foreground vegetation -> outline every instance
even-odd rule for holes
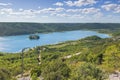
[[[96,30],[100,32],[103,32],[111,34],[113,36],[110,38],[102,39],[102,38],[95,36],[86,37],[86,38],[80,40],[74,41],[68,41],[66,42],[53,45],[39,46],[24,52],[24,76],[30,76],[32,80],[43,80],[41,79],[48,80],[108,80],[108,78],[109,74],[114,73],[117,71],[120,71],[120,24],[107,24],[100,23],[102,24],[97,23],[85,24],[56,24],[51,24],[25,23],[0,23],[0,36],[16,35],[21,34],[26,34],[38,32],[50,32],[59,31],[74,30],[85,29],[92,30]],[[1,51],[0,56],[0,80],[16,80],[21,76],[22,70],[21,66],[22,59],[21,61],[22,57],[21,53],[15,53],[17,54],[9,53],[2,53]]]
[[[80,40],[74,41],[70,41],[54,45],[43,46],[34,48],[29,50],[24,53],[24,76],[31,76],[32,80],[38,80],[42,78],[45,80],[106,80],[108,79],[108,75],[116,71],[117,69],[119,72],[120,68],[120,40],[117,38],[113,38],[103,39],[99,37],[95,36],[91,36]],[[8,54],[0,53],[0,80],[16,80],[16,79],[21,73],[21,53],[13,54]],[[41,64],[37,64],[39,63],[38,58],[39,55],[41,55]],[[76,56],[72,56],[73,54],[77,54],[75,53],[80,53],[80,54]],[[64,57],[70,55],[73,57],[67,58]]]

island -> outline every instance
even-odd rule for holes
[[[33,34],[29,36],[29,39],[32,40],[38,40],[40,38],[39,35]]]

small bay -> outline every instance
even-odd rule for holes
[[[56,44],[61,42],[73,40],[76,40],[90,36],[91,36],[95,35],[100,37],[102,38],[106,38],[111,37],[107,34],[100,33],[93,31],[89,31],[77,30],[75,31],[69,31],[61,32],[45,33],[41,33],[37,34],[41,37],[40,38],[39,40],[31,40],[29,39],[29,35],[24,35],[12,36],[0,37],[0,52],[8,52],[10,53],[15,52],[19,52],[24,48],[29,47],[33,48],[31,47],[46,45],[52,44]]]

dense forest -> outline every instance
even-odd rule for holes
[[[117,72],[115,71],[120,71],[120,24],[108,24],[94,23],[92,24],[88,23],[90,24],[62,24],[57,27],[58,24],[35,24],[38,25],[44,25],[45,28],[50,27],[47,29],[56,29],[55,31],[60,30],[58,31],[69,30],[85,29],[92,30],[90,29],[96,30],[96,29],[101,32],[107,32],[107,30],[109,34],[113,34],[111,38],[106,38],[104,39],[97,36],[90,36],[79,40],[73,41],[69,41],[57,44],[51,45],[42,46],[38,46],[32,49],[30,49],[24,52],[24,72],[23,76],[25,77],[30,76],[32,80],[108,80],[110,74],[115,73]],[[22,59],[22,53],[15,53],[17,54],[9,53],[2,53],[1,51],[0,56],[0,80],[17,80],[21,77],[22,69],[21,65]],[[29,26],[25,28],[25,24],[28,25],[28,24],[24,23],[24,28],[18,29],[18,30],[23,31],[20,29],[30,28]],[[14,25],[10,23],[11,26],[15,27],[15,25]],[[16,28],[17,28],[18,23],[13,23],[16,24]],[[84,26],[82,27],[78,27],[78,25],[79,25]],[[17,29],[13,29],[17,32]],[[30,24],[34,24],[35,25],[34,23],[30,23]],[[35,30],[33,29],[33,31],[37,31]],[[13,33],[10,35],[14,35]],[[10,26],[7,27],[5,30]],[[0,25],[4,25],[2,24],[0,24]],[[52,28],[55,27],[57,28]],[[3,34],[6,35],[8,34]]]
[[[0,26],[0,36],[5,36],[14,35],[29,34],[39,33],[48,32],[64,31],[77,30],[100,30],[98,31],[103,32],[110,33],[110,31],[114,31],[114,33],[117,29],[117,31],[120,30],[120,24],[118,23],[4,23],[6,22],[2,23],[1,21]]]

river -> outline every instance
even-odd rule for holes
[[[11,53],[14,52],[18,52],[22,50],[22,49],[26,47],[30,47],[33,48],[31,47],[46,45],[51,44],[55,44],[66,41],[75,40],[76,40],[87,37],[87,36],[91,36],[95,35],[100,37],[102,38],[106,38],[111,37],[107,34],[100,33],[93,31],[89,31],[77,30],[75,31],[71,31],[59,32],[47,33],[43,33],[37,34],[41,37],[40,38],[39,40],[29,40],[29,35],[24,35],[12,36],[0,37],[0,52],[7,52]]]

